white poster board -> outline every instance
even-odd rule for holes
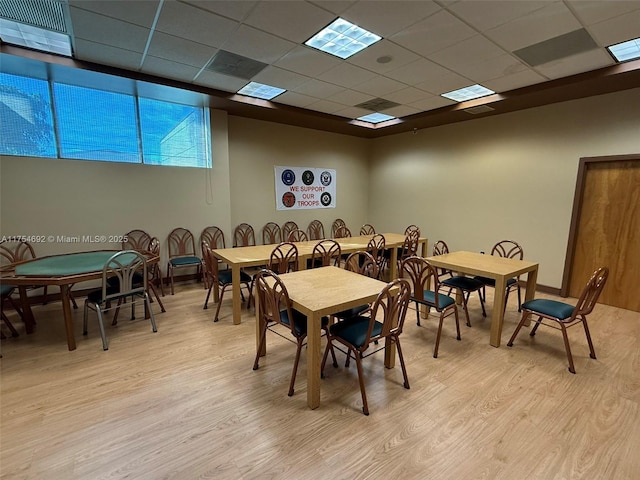
[[[275,178],[276,206],[277,210],[309,209],[326,208],[336,208],[336,170],[332,169],[319,168],[291,167],[275,166]]]

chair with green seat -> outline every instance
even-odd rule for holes
[[[232,286],[232,274],[231,270],[219,270],[219,263],[204,240],[201,245],[205,266],[205,274],[208,278],[207,284],[209,285],[203,308],[208,310],[208,303],[212,289],[217,287],[220,291],[219,298],[213,322],[218,322],[219,318],[219,314],[224,294],[227,288]],[[245,299],[242,290],[242,285],[248,290],[248,297],[251,298],[251,287],[252,279],[246,272],[240,271],[240,292],[243,302]]]
[[[421,327],[420,318],[420,306],[423,305],[430,308],[434,308],[440,315],[439,324],[434,347],[433,357],[437,359],[444,318],[454,314],[457,335],[456,340],[461,341],[458,311],[455,299],[440,292],[440,283],[436,269],[425,259],[417,256],[413,256],[404,260],[401,265],[400,274],[400,278],[407,278],[410,282],[412,286],[412,292],[411,299],[416,303],[416,309],[417,325]],[[433,289],[426,289],[430,284]]]
[[[262,229],[262,239],[263,245],[276,244],[280,243],[282,241],[281,228],[277,223],[273,222],[266,223]]]
[[[328,330],[327,343],[322,362],[321,371],[323,372],[329,351],[333,351],[335,347],[349,356],[353,355],[356,361],[363,406],[362,410],[365,415],[369,415],[362,364],[362,359],[384,348],[384,346],[373,351],[368,351],[371,344],[387,339],[388,348],[395,344],[400,362],[404,381],[403,386],[409,390],[410,387],[399,337],[402,333],[405,317],[410,300],[411,288],[409,282],[405,279],[396,279],[385,286],[372,305],[369,316],[357,316],[331,325]],[[347,348],[346,352],[335,345],[337,344]],[[338,364],[334,361],[334,367]],[[378,320],[379,315],[383,317]]]
[[[197,276],[199,279],[203,278],[203,261],[196,253],[195,241],[192,233],[187,229],[179,227],[171,231],[168,237],[168,250],[169,260],[167,266],[167,273],[170,279],[171,293],[174,296],[174,270],[186,268],[196,268],[197,272]]]
[[[255,278],[255,282],[260,319],[261,323],[259,343],[254,363],[253,370],[258,370],[260,357],[265,345],[267,329],[288,340],[293,337],[297,347],[295,359],[288,392],[289,397],[294,394],[294,388],[302,347],[306,345],[307,331],[307,319],[305,315],[293,308],[285,284],[275,272],[266,269],[259,272]],[[291,335],[284,335],[277,331],[276,327],[284,327]],[[327,330],[327,321],[323,318],[322,328]]]
[[[87,336],[88,312],[89,308],[96,311],[104,350],[108,350],[108,345],[103,318],[103,313],[114,307],[115,302],[125,298],[130,298],[132,303],[142,300],[148,310],[153,333],[158,331],[157,329],[147,290],[148,284],[148,269],[145,255],[135,250],[124,250],[116,253],[109,258],[102,269],[102,288],[89,293],[84,306],[83,335]],[[136,277],[142,273],[143,282],[137,282]],[[108,279],[113,276],[117,277],[117,282],[109,282]]]
[[[517,242],[510,240],[504,240],[495,244],[491,251],[491,255],[502,257],[523,260],[523,249]],[[519,281],[519,277],[508,279],[506,283],[505,304],[505,311],[509,295],[509,293],[514,290],[517,291],[518,303],[518,311],[521,312],[521,290]],[[485,286],[489,286],[495,288],[495,280],[491,278],[479,276],[473,277],[481,281]],[[484,286],[481,292],[483,300],[486,300],[485,289]]]
[[[386,241],[385,237],[381,234],[376,234],[374,233],[372,237],[369,241],[367,246],[367,250],[372,256],[375,260],[378,266],[379,271],[378,278],[379,278],[386,267],[387,261],[385,257],[385,253]]]
[[[578,301],[575,306],[559,301],[544,299],[534,299],[522,304],[523,315],[520,321],[507,344],[511,348],[515,339],[529,316],[538,316],[530,332],[530,337],[534,336],[540,324],[561,330],[569,365],[568,370],[575,375],[575,369],[567,333],[567,328],[582,323],[590,352],[590,357],[596,360],[596,356],[587,322],[587,315],[591,313],[605,285],[609,272],[608,267],[600,267],[594,272],[584,288]]]
[[[437,272],[440,279],[444,274],[450,277],[440,281],[442,286],[449,287],[449,295],[453,289],[457,290],[461,297],[466,319],[466,326],[471,327],[470,317],[468,310],[468,301],[472,292],[479,292],[479,296],[483,317],[486,317],[486,313],[483,296],[480,292],[483,288],[485,284],[481,281],[475,278],[469,277],[462,275],[454,275],[448,271],[441,270]],[[434,256],[449,253],[448,247],[445,242],[441,240],[436,243],[438,250],[434,244]]]
[[[295,230],[298,230],[299,228],[296,222],[292,221],[288,221],[283,224],[281,229],[282,233],[282,241],[289,241],[289,237],[291,233]]]
[[[308,234],[309,240],[321,240],[325,238],[324,227],[322,223],[318,220],[313,220],[308,227]]]
[[[375,235],[376,233],[375,229],[372,225],[367,223],[362,226],[359,233],[361,236],[370,235]]]
[[[448,245],[443,240],[439,240],[434,243],[433,250],[433,256],[436,256],[450,253]],[[437,267],[436,269],[439,279],[442,279],[444,277],[450,277],[454,275],[450,270]]]
[[[246,223],[240,223],[234,230],[233,247],[256,246],[255,235],[254,230],[252,226]]]
[[[145,231],[140,229],[135,229],[130,231],[125,234],[121,243],[122,250],[129,250],[146,251],[151,241],[151,235]]]
[[[343,269],[372,278],[378,278],[379,274],[379,267],[373,256],[369,252],[363,251],[358,251],[350,254],[347,258]],[[345,320],[360,315],[362,315],[370,310],[370,304],[363,304],[343,311],[337,312],[331,316],[339,320]]]

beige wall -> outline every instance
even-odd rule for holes
[[[229,151],[231,176],[232,226],[245,222],[254,226],[257,242],[261,244],[261,227],[270,220],[281,225],[290,220],[295,221],[301,229],[305,230],[312,219],[319,219],[325,225],[325,233],[329,234],[334,218],[343,218],[356,235],[361,225],[367,221],[369,170],[370,140],[238,117],[229,117]],[[302,166],[337,169],[336,208],[276,211],[274,168],[276,166]]]
[[[418,223],[431,246],[434,240],[444,239],[452,250],[490,251],[492,244],[504,239],[514,239],[523,245],[526,258],[540,262],[538,283],[559,289],[561,285],[579,158],[588,156],[640,153],[640,88],[497,116],[392,136],[373,140],[370,192],[370,220],[380,230],[399,231],[411,223]]]

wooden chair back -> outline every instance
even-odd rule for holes
[[[318,220],[313,220],[308,227],[308,234],[309,240],[321,240],[325,238],[323,223]]]
[[[267,325],[270,323],[277,323],[289,328],[294,335],[297,336],[291,302],[285,285],[275,272],[268,270],[262,270],[256,274],[255,283],[258,298],[260,315]],[[283,322],[282,315],[286,316],[288,322]]]
[[[581,316],[583,317],[591,312],[595,306],[600,295],[604,287],[609,274],[609,269],[606,267],[600,267],[594,272],[583,290],[572,315],[572,319]]]
[[[335,238],[347,238],[352,236],[351,231],[344,225],[339,227],[335,230],[334,237]]]
[[[314,247],[312,253],[311,266],[314,268],[322,266],[329,266],[331,265],[338,266],[341,258],[341,246],[334,240],[330,239],[326,239],[318,242]]]
[[[494,255],[507,258],[513,258],[521,260],[523,259],[523,250],[521,246],[516,242],[511,240],[504,240],[499,242],[494,245],[491,251],[491,255]]]
[[[305,231],[299,229],[295,229],[290,232],[286,240],[289,242],[297,242],[308,241],[308,239],[307,235]]]
[[[246,223],[241,223],[235,228],[234,232],[234,236],[233,247],[256,246],[255,239],[255,234],[254,230],[252,226]]]
[[[222,249],[226,248],[226,244],[223,231],[219,227],[215,226],[209,226],[202,230],[200,238],[200,242],[206,242],[209,247],[214,250],[217,249]]]
[[[187,229],[179,227],[171,231],[168,237],[168,254],[170,259],[172,258],[188,256],[196,256],[195,242],[193,234]]]
[[[30,243],[25,241],[18,241],[4,240],[0,242],[0,265],[3,266],[36,258],[34,250]]]
[[[121,244],[121,250],[127,250],[148,251],[150,242],[152,238],[150,234],[143,230],[139,229],[135,229],[125,234],[125,235]]]
[[[336,231],[341,227],[346,226],[345,221],[337,217],[332,224],[332,237],[337,238],[336,235]]]
[[[360,230],[360,235],[373,235],[376,233],[375,229],[372,225],[367,223],[362,226]]]
[[[434,296],[434,303],[436,310],[440,311],[439,299],[438,292],[439,294],[440,284],[436,268],[425,259],[417,256],[413,256],[406,259],[401,263],[400,278],[404,278],[408,279],[412,287],[412,292],[411,299],[421,303],[425,303],[425,291],[431,291],[437,293]]]
[[[295,222],[291,221],[286,221],[282,226],[282,237],[283,241],[287,241],[292,231],[297,230],[299,229],[298,225]]]
[[[363,251],[357,251],[352,253],[347,257],[344,268],[347,270],[367,276],[371,278],[378,278],[379,274],[379,267],[374,258],[369,252]]]
[[[264,245],[274,244],[278,244],[282,241],[281,230],[280,226],[274,222],[269,222],[262,228],[262,239]]]
[[[272,250],[269,261],[268,269],[278,274],[282,274],[297,270],[298,266],[298,251],[296,246],[290,242],[282,242]]]

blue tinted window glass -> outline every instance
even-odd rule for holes
[[[144,163],[155,165],[203,167],[210,166],[209,144],[207,140],[208,130],[206,126],[203,108],[172,103],[146,98],[139,98],[140,123],[141,127]]]
[[[61,158],[96,160],[136,163],[140,162],[138,135],[137,130],[135,101],[134,96],[57,83],[53,83],[53,88],[60,147]]]
[[[10,155],[48,157],[57,157],[55,138],[48,85],[48,81],[26,77],[0,73],[0,153]]]

